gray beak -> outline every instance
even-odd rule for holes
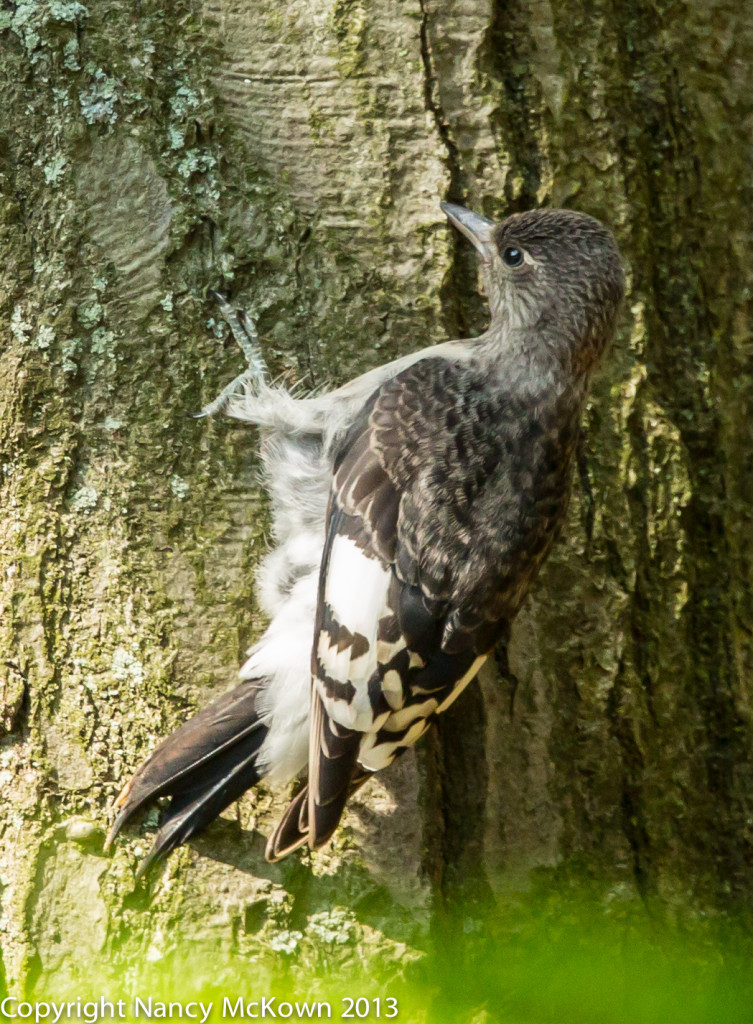
[[[440,207],[453,225],[469,239],[482,256],[487,257],[491,256],[491,231],[494,226],[494,222],[461,206],[442,202]]]

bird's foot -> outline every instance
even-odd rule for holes
[[[241,397],[247,388],[258,391],[267,385],[269,378],[269,373],[260,348],[257,330],[253,321],[243,310],[235,310],[220,293],[212,290],[211,294],[218,303],[222,316],[228,324],[235,339],[244,353],[248,368],[231,381],[214,400],[206,405],[197,413],[189,414],[196,419],[203,418],[223,411],[232,398]]]

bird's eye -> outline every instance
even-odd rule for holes
[[[524,260],[524,256],[522,250],[514,246],[507,246],[503,253],[503,260],[508,267],[515,268],[521,266]]]

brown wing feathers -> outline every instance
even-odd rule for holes
[[[441,411],[446,366],[430,360],[384,385],[371,399],[345,439],[335,465],[321,574],[312,666],[315,683],[312,693],[308,795],[296,797],[270,844],[269,853],[275,857],[303,842],[304,828],[312,849],[327,841],[336,828],[359,771],[358,757],[368,736],[369,765],[387,764],[423,730],[422,722],[475,660],[472,650],[457,658],[442,654],[443,602],[436,600],[442,583],[431,586],[433,600],[421,589],[416,557],[421,538],[407,536],[420,525],[401,522],[401,502],[416,486],[429,440],[442,447],[443,418],[432,424],[422,415],[420,395],[428,394]],[[368,662],[372,674],[331,678],[344,664],[330,653],[348,650],[352,666],[369,653],[369,641],[349,628],[358,616],[358,609],[341,608],[342,622],[327,601],[329,587],[352,595],[352,605],[371,609],[370,635],[377,648]],[[428,710],[411,712],[379,729],[390,709],[416,703]],[[363,723],[363,707],[371,703],[371,722],[354,730],[341,723],[354,720],[353,703],[360,703],[359,722]],[[363,592],[364,579],[381,586],[384,578],[382,602]],[[342,543],[358,549],[341,561],[336,553]],[[406,565],[400,579],[392,569],[399,556]],[[332,579],[345,566],[353,576],[342,580]],[[388,703],[382,683],[387,672],[391,676],[387,684],[392,700]],[[427,693],[438,694],[435,704],[425,702]],[[374,560],[383,566],[383,574],[373,570]],[[393,642],[378,642],[389,631]],[[361,564],[362,580],[353,575]],[[412,696],[410,682],[418,688]],[[413,664],[411,651],[419,658]]]
[[[312,692],[311,738],[318,738],[318,742],[311,742],[309,765],[308,839],[310,847],[316,848],[328,840],[337,827],[350,791],[351,781],[356,770],[358,755],[362,734],[346,728],[333,721],[326,712],[318,694]]]
[[[309,789],[307,783],[292,800],[268,841],[265,853],[265,857],[268,862],[275,862],[282,859],[295,850],[306,844],[309,838],[308,814],[309,800]],[[351,779],[347,799],[351,798],[371,777],[373,773],[358,767]]]
[[[291,802],[267,844],[266,860],[277,861],[307,842],[312,849],[322,846],[331,836],[339,823],[346,802],[353,791],[352,781],[356,770],[361,734],[338,725],[329,718],[317,693],[312,691],[312,703],[310,737],[309,778],[308,783]]]

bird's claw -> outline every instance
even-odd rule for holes
[[[232,398],[241,397],[246,386],[250,385],[252,389],[258,387],[258,378],[253,370],[248,369],[231,381],[214,400],[206,405],[197,413],[188,413],[190,417],[197,420],[223,411]]]
[[[233,397],[240,397],[241,393],[239,389],[249,387],[254,390],[259,390],[268,383],[269,375],[261,350],[255,323],[245,311],[240,310],[236,311],[218,291],[209,289],[209,293],[218,304],[223,317],[228,324],[235,339],[244,353],[247,364],[247,369],[231,381],[214,400],[206,405],[198,413],[187,413],[192,419],[200,419],[221,412]]]

